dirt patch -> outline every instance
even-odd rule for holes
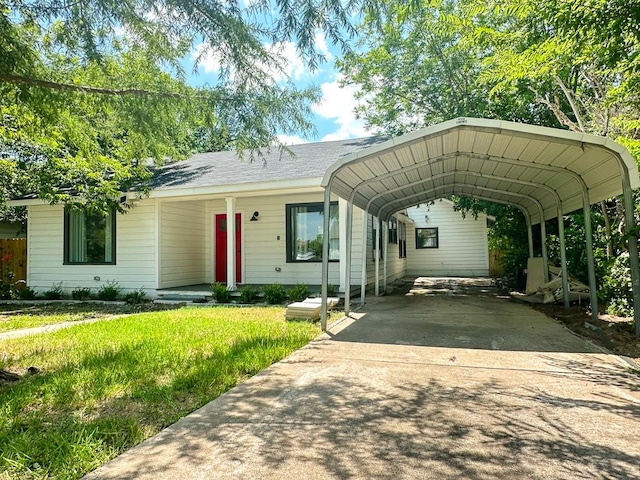
[[[640,337],[635,334],[633,322],[633,318],[618,317],[600,313],[598,320],[592,320],[586,305],[572,305],[567,312],[562,305],[548,304],[529,304],[533,308],[562,323],[572,331],[618,354],[632,358],[640,365]]]

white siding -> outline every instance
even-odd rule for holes
[[[286,262],[286,204],[322,202],[323,198],[321,193],[288,195],[283,194],[270,196],[240,197],[236,199],[236,212],[241,214],[242,222],[242,283],[255,285],[275,283],[287,284],[304,283],[319,286],[321,279],[321,262]],[[352,253],[352,284],[359,284],[360,278],[361,250],[361,212],[354,208],[353,248]],[[213,239],[213,218],[215,214],[227,213],[224,199],[207,201],[207,216],[209,220],[211,241],[209,270],[212,276],[209,281],[213,281],[215,245]],[[329,282],[337,287],[340,282],[339,262],[329,262]],[[259,220],[255,222],[249,221],[255,210],[259,212]]]
[[[399,258],[399,248],[398,244],[389,243],[387,247],[387,283],[407,275],[407,258]],[[367,283],[371,288],[375,283],[375,252],[373,248],[376,234],[374,227],[374,221],[372,215],[367,215]],[[382,284],[384,277],[384,239],[382,240],[383,248],[381,252],[379,270],[379,279],[381,291],[382,291]],[[407,225],[407,232],[414,227]],[[383,229],[380,236],[385,234]],[[358,243],[360,244],[361,238],[359,237]],[[402,223],[398,220],[398,224]],[[357,247],[361,250],[361,246]],[[361,272],[360,268],[357,269]]]
[[[435,205],[413,207],[408,210],[408,216],[415,221],[415,225],[407,229],[407,273],[411,275],[434,276],[488,276],[488,247],[487,240],[486,215],[480,214],[476,220],[471,214],[463,218],[460,212],[454,212],[451,201],[443,200],[436,200]],[[438,228],[439,247],[431,249],[416,249],[415,236],[415,228]]]
[[[155,254],[155,201],[148,200],[140,202],[125,215],[116,215],[116,265],[63,265],[64,249],[63,231],[64,227],[64,215],[62,206],[39,205],[28,207],[28,286],[39,292],[46,291],[55,283],[63,281],[62,286],[69,292],[78,287],[88,287],[96,289],[109,280],[117,281],[125,292],[142,288],[150,292],[155,291],[156,285]],[[93,279],[100,276],[100,280]]]
[[[159,288],[165,288],[200,284],[209,282],[209,273],[207,268],[208,228],[205,201],[183,201],[181,202],[159,202],[160,236],[160,283]]]

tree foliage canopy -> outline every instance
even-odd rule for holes
[[[316,89],[298,90],[290,83],[276,82],[274,75],[282,76],[286,65],[277,48],[285,42],[293,42],[311,69],[324,59],[315,49],[315,35],[320,31],[331,41],[343,46],[352,30],[349,20],[356,8],[372,9],[367,0],[347,2],[336,0],[260,0],[249,2],[190,0],[109,0],[57,1],[0,0],[0,170],[5,197],[34,192],[49,201],[86,205],[101,212],[118,205],[117,192],[133,188],[144,189],[150,163],[183,158],[195,151],[235,148],[242,152],[274,144],[276,133],[312,132],[313,127],[308,121],[311,103],[319,97]],[[182,64],[198,44],[194,70],[207,54],[216,59],[220,67],[216,83],[203,87],[188,86]]]

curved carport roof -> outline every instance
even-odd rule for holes
[[[516,206],[524,212],[530,225],[535,224],[624,193],[628,221],[633,223],[631,189],[640,187],[640,179],[635,161],[624,147],[607,138],[512,122],[472,118],[459,118],[414,132],[344,156],[327,169],[322,184],[325,189],[325,205],[331,192],[383,220],[401,209],[453,194],[479,198]],[[634,294],[640,301],[640,276],[632,264]],[[637,244],[630,241],[630,256],[637,261]]]
[[[628,170],[631,189],[640,187],[637,167],[634,160],[624,147],[606,138],[543,127],[503,121],[469,118],[459,118],[398,137],[369,148],[347,155],[336,162],[326,171],[322,185],[336,194],[377,217],[384,217],[404,208],[451,194],[486,197],[522,207],[528,213],[533,225],[541,221],[538,202],[542,207],[545,220],[558,216],[557,201],[561,202],[562,214],[583,207],[583,190],[587,190],[589,205],[622,193],[623,169]]]

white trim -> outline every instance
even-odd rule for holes
[[[152,190],[149,194],[149,198],[181,197],[185,196],[194,199],[193,197],[201,195],[206,196],[216,195],[222,197],[232,195],[235,197],[255,196],[259,194],[269,195],[274,194],[304,192],[309,192],[309,188],[316,188],[318,193],[323,191],[320,185],[321,178],[319,177],[291,180],[287,179],[273,182],[238,184],[231,184],[216,186],[181,188],[162,189]]]
[[[226,232],[227,242],[226,246],[227,254],[227,263],[226,267],[227,271],[227,290],[236,290],[236,278],[237,274],[236,269],[236,224],[235,197],[229,196],[231,197],[225,197],[226,207]]]

